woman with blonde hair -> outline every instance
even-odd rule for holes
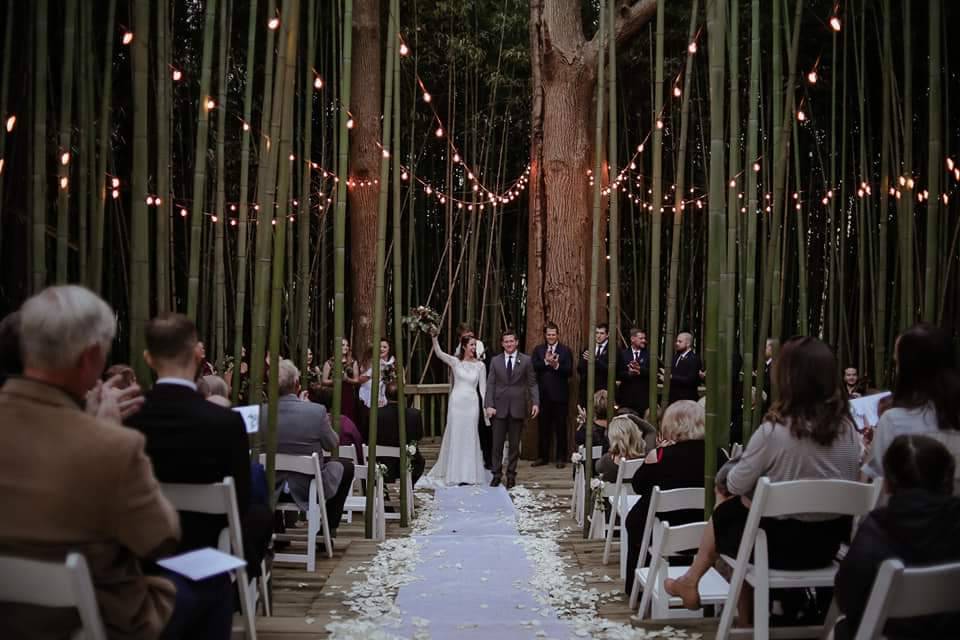
[[[649,452],[645,462],[633,476],[632,483],[634,491],[640,498],[628,514],[625,520],[629,543],[627,554],[626,592],[630,594],[637,565],[653,487],[658,486],[663,490],[704,486],[705,430],[705,412],[701,405],[691,400],[678,400],[668,406],[662,417],[661,430],[656,447]],[[674,526],[702,520],[704,511],[700,509],[674,511],[658,515]]]
[[[607,482],[616,482],[620,460],[633,460],[642,458],[645,454],[645,445],[642,434],[634,421],[626,415],[613,417],[607,428],[607,438],[609,442],[609,448],[599,461],[597,467],[600,477]]]

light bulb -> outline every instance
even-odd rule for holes
[[[214,215],[211,218],[214,223],[218,222],[218,216]]]
[[[280,24],[279,18],[273,16],[268,22],[268,28],[273,31],[277,30]]]
[[[442,127],[438,127],[435,132],[435,136],[438,138],[442,138],[444,134],[444,131]]]
[[[458,153],[455,153],[452,159],[454,163],[459,163],[461,159]]]
[[[323,88],[323,81],[321,77],[317,76],[314,81],[313,85],[315,89],[319,90]]]
[[[810,84],[815,84],[817,81],[818,77],[816,71],[810,71],[807,75],[807,79]]]
[[[188,216],[188,212],[186,208],[181,208],[180,213],[181,217],[185,218]]]
[[[841,29],[841,22],[839,17],[835,16],[830,19],[830,25],[834,32],[839,32]]]
[[[243,122],[242,127],[243,131],[248,131],[250,130],[250,126],[247,122]]]
[[[172,72],[172,80],[176,82],[179,82],[182,78],[182,72],[178,69],[174,69]]]
[[[133,40],[134,36],[132,32],[127,31],[123,33],[122,41],[123,45],[130,45]]]
[[[118,199],[120,195],[120,193],[118,189],[113,189],[111,194],[113,199]]]
[[[797,117],[798,121],[803,122],[806,120],[806,116],[804,111],[800,110],[799,112],[798,110]]]
[[[659,119],[656,121],[656,125],[657,129],[663,129],[664,125],[663,121]]]
[[[405,43],[401,43],[399,49],[399,53],[401,56],[405,56],[409,54],[409,48]]]
[[[423,94],[423,101],[426,103],[430,103],[432,99],[431,93],[425,92]]]
[[[152,196],[148,195],[145,200],[147,206],[151,206],[154,204],[154,200]]]
[[[212,110],[216,108],[216,102],[213,98],[208,98],[206,102],[206,107],[208,110]]]
[[[697,52],[697,45],[695,40],[688,45],[688,52],[692,54],[693,54]]]
[[[389,150],[385,149],[383,149],[382,153],[382,157],[384,158],[388,158],[390,157],[390,153]]]
[[[70,160],[70,154],[69,152],[65,152],[61,154],[60,162],[61,160],[61,165],[65,166],[69,164]]]
[[[16,115],[12,115],[7,118],[6,123],[6,132],[10,132],[14,129],[17,119]]]
[[[230,224],[232,226],[236,226],[237,222],[235,219],[231,219]]]
[[[64,176],[60,179],[59,185],[60,183],[60,188],[66,190],[69,184],[69,180],[68,177]]]
[[[752,167],[755,172],[759,172],[761,168],[761,166],[759,162],[755,162]]]
[[[673,92],[674,96],[679,98],[682,94],[682,90],[679,86],[675,86]]]
[[[353,129],[354,125],[354,120],[351,118],[349,118],[346,123],[347,130],[348,129]]]
[[[158,196],[154,198],[154,202],[155,206],[159,207],[162,205],[162,201],[160,197]]]
[[[113,177],[111,181],[111,184],[113,188],[117,188],[120,186],[120,182],[119,178]]]

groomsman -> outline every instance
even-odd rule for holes
[[[539,459],[531,466],[540,466],[549,464],[551,457],[551,435],[556,438],[556,468],[564,468],[569,453],[567,438],[567,419],[569,395],[569,383],[573,368],[573,355],[568,347],[559,342],[559,328],[552,322],[547,322],[544,331],[545,342],[534,349],[532,357],[540,395],[541,406],[538,429],[539,441]]]
[[[687,332],[678,333],[675,343],[675,353],[673,366],[671,374],[671,383],[668,404],[684,399],[696,401],[699,399],[698,388],[701,380],[704,376],[699,356],[693,350],[693,335]]]
[[[596,374],[594,388],[591,394],[602,389],[607,389],[608,351],[608,326],[605,322],[596,326],[595,331],[595,366]],[[581,359],[578,364],[579,386],[580,390],[579,397],[579,406],[586,406],[587,390],[587,376],[589,352],[589,347],[581,353]]]
[[[650,367],[646,332],[635,327],[630,330],[630,346],[623,351],[617,361],[619,387],[617,393],[617,405],[635,410],[643,418],[649,405],[649,395]]]

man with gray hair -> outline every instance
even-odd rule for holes
[[[23,376],[9,379],[0,390],[0,481],[3,490],[3,516],[0,520],[0,553],[62,562],[67,551],[80,551],[89,565],[100,611],[111,638],[157,638],[169,627],[178,627],[191,612],[181,608],[174,583],[166,577],[145,576],[139,561],[160,557],[174,549],[181,533],[177,513],[162,494],[144,448],[144,436],[119,424],[124,397],[109,385],[98,385],[115,333],[115,317],[109,306],[91,291],[74,285],[46,288],[23,303],[19,323],[20,346],[23,358]],[[5,603],[0,604],[0,638],[33,637],[38,631],[68,637],[79,621],[72,609],[50,609]],[[85,396],[94,389],[90,411],[84,411]]]
[[[354,476],[354,466],[351,461],[335,457],[339,450],[339,437],[331,427],[329,415],[323,406],[309,401],[302,401],[297,397],[300,390],[300,372],[289,359],[280,359],[278,372],[279,399],[277,417],[277,453],[309,456],[316,452],[321,455],[321,474],[326,502],[325,506],[331,535],[335,533],[340,522],[344,507]],[[293,501],[305,512],[308,508],[308,497],[310,477],[303,474],[278,472],[276,477],[278,489],[286,483]],[[323,458],[323,451],[331,452],[334,458]]]

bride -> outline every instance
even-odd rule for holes
[[[448,403],[446,425],[437,463],[424,478],[426,484],[438,487],[462,484],[477,484],[489,482],[489,475],[484,466],[477,428],[479,409],[477,393],[478,386],[482,402],[486,385],[486,368],[476,355],[476,339],[468,335],[463,336],[460,341],[459,358],[445,354],[433,332],[433,349],[438,358],[449,366],[453,373],[453,383]]]

